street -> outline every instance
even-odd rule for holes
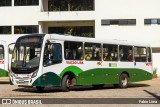
[[[134,83],[130,83],[128,88],[126,89],[122,89],[114,88],[113,85],[105,85],[103,88],[97,89],[91,86],[78,86],[71,89],[71,91],[67,92],[62,92],[60,87],[46,87],[43,93],[38,93],[36,90],[36,88],[28,88],[20,87],[12,85],[9,85],[8,79],[0,79],[0,98],[153,98],[160,99],[160,79],[158,78],[159,79],[154,79],[147,81],[140,82]],[[154,106],[158,106],[160,104],[154,104]]]

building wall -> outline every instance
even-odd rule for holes
[[[13,7],[9,6],[7,7],[0,7],[0,25],[38,25],[39,13],[40,13],[39,6],[15,6]]]
[[[133,41],[143,41],[150,43],[152,47],[155,47],[160,48],[160,25],[156,24],[146,25],[144,23],[144,19],[149,18],[160,18],[159,9],[160,11],[160,0],[95,0],[95,5],[94,3],[95,9],[92,11],[60,11],[54,12],[50,11],[50,13],[47,8],[48,6],[48,0],[39,0],[39,6],[14,6],[14,0],[12,0],[12,6],[10,6],[0,7],[0,26],[12,26],[12,34],[6,35],[0,35],[0,39],[4,39],[9,42],[10,42],[9,37],[13,36],[17,37],[14,33],[14,29],[13,29],[15,25],[39,25],[39,33],[48,33],[48,28],[49,26],[80,25],[87,26],[86,24],[95,26],[95,38],[112,39],[128,40]],[[101,20],[104,19],[136,19],[136,25],[102,25]],[[159,76],[160,74],[160,52],[158,53],[154,53],[153,56],[154,63],[154,68],[158,68],[159,72]]]
[[[151,18],[160,18],[160,14],[158,14],[160,9],[159,2],[160,4],[160,1],[158,0],[96,0],[95,7],[95,32],[96,38],[116,39],[124,40],[137,41],[141,41],[145,42],[150,43],[152,47],[155,47],[160,48],[160,35],[159,37],[160,31],[160,25],[156,24],[146,25],[144,23],[144,19]],[[101,25],[101,20],[104,19],[136,19],[136,25]],[[153,52],[153,67],[158,70],[158,75],[160,75],[160,51],[155,53]]]
[[[144,25],[144,19],[149,18],[160,18],[160,14],[158,14],[160,7],[159,5],[160,1],[158,0],[115,0],[104,0],[96,0],[96,8],[95,13],[96,25],[96,36],[101,38],[102,37],[120,39],[146,41],[146,42],[151,41],[155,41],[160,40],[160,36],[159,38],[158,35],[160,32],[160,25]],[[120,26],[116,25],[104,26],[101,25],[101,19],[136,19],[136,25],[126,26],[128,25]]]

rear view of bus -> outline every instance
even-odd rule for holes
[[[39,68],[40,59],[42,43],[43,43],[43,39],[44,35],[29,35],[27,36],[23,36],[19,38],[18,39],[16,42],[15,47],[13,51],[11,62],[11,69],[10,80],[10,84],[18,85],[22,85],[31,86],[35,78],[38,74]]]

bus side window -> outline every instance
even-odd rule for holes
[[[147,60],[147,49],[144,47],[134,47],[134,57],[136,62],[146,62]]]
[[[122,45],[120,46],[119,47],[120,61],[124,61],[131,62],[133,61],[133,47],[132,46],[128,46]]]
[[[100,61],[101,59],[102,54],[101,56],[102,52],[101,51],[101,44],[97,43],[86,43],[84,44],[85,48],[85,60],[89,61],[90,60],[94,61],[92,60],[96,61]]]
[[[52,44],[52,52],[51,50],[52,58],[51,56],[53,63],[54,64],[63,62],[62,61],[62,48],[61,44],[57,43],[53,43],[55,44]]]
[[[50,45],[51,44],[47,43],[45,45],[43,59],[43,65],[46,66],[48,65],[50,52],[49,49]]]
[[[106,61],[117,61],[118,59],[118,55],[117,48],[118,50],[118,45],[104,44],[103,45],[103,60]]]
[[[44,56],[43,62],[45,66],[48,66],[54,64],[61,63],[62,61],[62,48],[61,44],[57,43],[50,44],[52,43],[48,44],[48,43],[45,45]]]
[[[64,47],[65,59],[68,60],[83,60],[83,43],[81,42],[65,41],[64,43]]]

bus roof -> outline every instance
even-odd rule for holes
[[[0,44],[5,45],[7,44],[6,41],[2,40],[0,40]]]
[[[144,43],[146,42],[135,41],[121,40],[116,40],[102,39],[92,38],[80,37],[68,35],[66,36],[67,35],[52,34],[48,34],[51,36],[49,38],[52,40],[57,40],[66,41],[64,40],[71,41],[84,42],[88,42],[101,43],[112,44],[123,45],[138,46],[146,47],[150,47],[150,44]]]
[[[42,36],[47,39],[52,40],[68,41],[72,41],[83,42],[97,43],[110,44],[124,45],[135,46],[150,47],[150,44],[144,42],[138,41],[132,41],[124,40],[120,40],[112,39],[114,40],[106,39],[102,39],[104,38],[100,39],[94,38],[80,37],[68,35],[54,34],[32,34],[30,35],[26,35],[19,37],[21,38],[25,37],[28,36],[26,37],[33,36]]]

